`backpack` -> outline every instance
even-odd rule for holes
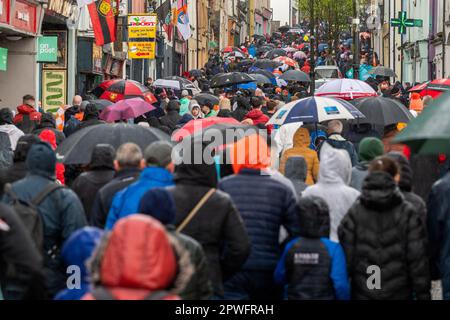
[[[116,300],[115,298],[108,289],[102,286],[98,286],[93,289],[91,293],[95,300]],[[154,291],[156,292],[152,292],[146,296],[141,300],[162,300],[166,297],[170,296],[171,295],[169,292],[165,291]]]
[[[42,219],[38,211],[38,206],[45,198],[58,189],[65,188],[64,186],[56,183],[51,183],[44,188],[41,192],[30,201],[23,201],[13,192],[11,184],[6,184],[4,188],[5,193],[13,200],[11,206],[22,222],[29,233],[35,245],[39,252],[43,252],[43,243],[44,239]]]
[[[22,122],[21,122],[15,125],[20,129],[20,130],[26,134],[30,134],[36,129],[37,123],[36,121],[32,120],[31,121],[30,115],[26,114],[24,114],[22,118]]]

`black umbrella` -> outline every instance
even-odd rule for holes
[[[210,83],[210,87],[212,88],[223,87],[227,87],[239,84],[247,83],[255,81],[250,77],[250,76],[245,73],[237,72],[230,72],[232,73],[227,73],[219,75],[214,76],[211,80]]]
[[[378,66],[369,71],[369,74],[372,74],[377,76],[388,77],[397,77],[395,73],[392,69],[382,66]]]
[[[286,81],[306,82],[310,82],[311,81],[309,75],[304,72],[297,70],[288,70],[288,71],[281,75],[280,78]]]
[[[253,65],[253,67],[261,69],[274,69],[279,67],[283,64],[282,63],[275,61],[267,59],[259,59],[261,60],[257,60]]]
[[[264,75],[256,73],[253,73],[248,75],[254,79],[256,83],[261,84],[272,84],[271,80],[267,77]]]
[[[207,93],[200,93],[196,95],[192,98],[194,99],[201,105],[203,105],[206,101],[210,101],[213,105],[218,105],[219,103],[219,98],[211,94]]]
[[[270,79],[276,78],[274,77],[276,76],[272,73],[266,70],[264,70],[260,69],[262,70],[257,70],[251,73],[254,74],[260,74],[265,76]]]
[[[137,143],[143,151],[150,143],[161,140],[170,142],[170,137],[166,134],[158,129],[152,128],[147,128],[139,125],[119,123],[120,124],[103,124],[90,126],[80,130],[71,135],[60,144],[56,151],[58,155],[63,156],[63,164],[88,164],[91,159],[91,155],[94,148],[97,144],[109,144],[117,149],[123,144],[129,142]]]
[[[282,26],[277,29],[281,32],[286,32],[290,30],[292,28],[288,25],[284,25],[286,26]]]
[[[364,122],[383,127],[399,123],[406,123],[413,119],[412,115],[402,103],[396,100],[382,97],[372,97],[368,98],[356,99],[351,103],[365,115]]]
[[[249,59],[245,59],[241,61],[238,64],[238,68],[242,69],[243,68],[247,68],[253,65],[254,64],[254,60]]]
[[[101,111],[105,108],[113,104],[111,101],[103,99],[97,99],[93,100],[86,100],[81,103],[81,106],[83,110],[88,104],[94,104],[99,111]]]
[[[191,77],[202,77],[203,74],[201,70],[195,69],[191,70],[190,69],[189,73]]]
[[[275,49],[266,53],[265,58],[270,59],[274,59],[281,56],[287,56],[287,52],[285,50],[281,49]]]

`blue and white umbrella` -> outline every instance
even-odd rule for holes
[[[309,97],[286,104],[272,116],[268,123],[268,124],[279,125],[290,123],[302,122],[307,123],[319,123],[332,120],[348,120],[360,118],[364,118],[364,115],[356,108],[351,104],[343,100],[324,97]]]

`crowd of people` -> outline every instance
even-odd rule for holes
[[[65,165],[56,149],[71,135],[88,127],[104,124],[95,105],[82,103],[82,97],[75,95],[72,106],[65,109],[63,130],[57,129],[54,116],[39,109],[33,96],[26,95],[15,116],[9,108],[0,109],[0,291],[3,299],[112,300],[136,299],[141,300],[261,299],[288,300],[406,299],[425,300],[438,297],[433,280],[442,280],[443,298],[450,298],[448,207],[449,177],[446,157],[424,157],[410,154],[407,147],[389,143],[398,130],[398,125],[386,127],[381,133],[368,124],[354,125],[345,121],[335,120],[317,125],[294,123],[279,126],[267,125],[269,119],[285,104],[309,95],[307,84],[298,82],[259,86],[255,89],[229,87],[210,89],[209,77],[224,70],[240,70],[239,60],[218,53],[212,56],[202,72],[194,76],[186,75],[201,88],[202,93],[217,98],[198,101],[186,90],[176,91],[152,87],[152,78],[147,81],[157,100],[155,110],[131,120],[136,124],[156,128],[171,135],[193,120],[213,117],[234,119],[243,124],[265,130],[266,134],[249,134],[221,151],[230,162],[223,166],[193,158],[176,164],[173,158],[174,143],[156,141],[143,148],[130,141],[116,148],[100,143],[93,149],[88,166]],[[405,88],[386,83],[386,79],[370,78],[369,82],[383,95],[400,100],[408,108]],[[244,47],[256,60],[261,54],[257,49],[269,41],[281,47],[292,45],[288,36],[256,40]],[[419,113],[430,102],[412,94],[411,109]],[[208,151],[206,142],[194,139],[186,145],[191,150]],[[380,270],[373,287],[367,284],[372,266]],[[346,47],[343,43],[338,60],[347,59]],[[308,59],[297,59],[301,68],[309,67]],[[320,62],[330,53],[321,51],[315,61]]]

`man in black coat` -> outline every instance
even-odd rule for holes
[[[82,122],[78,125],[77,130],[76,128],[77,131],[82,129],[93,125],[104,124],[105,122],[100,120],[99,117],[99,112],[96,106],[95,105],[90,103],[86,107],[84,111],[84,114]]]
[[[166,113],[163,117],[159,118],[159,121],[161,125],[169,128],[172,133],[175,130],[178,123],[182,117],[181,117],[179,113],[180,109],[180,102],[177,100],[171,100],[167,105],[165,109],[165,113]]]
[[[58,145],[66,138],[64,133],[56,129],[56,122],[51,113],[45,112],[47,113],[42,113],[42,116],[40,122],[33,131],[32,133],[38,136],[43,131],[47,129],[52,131],[55,133],[56,139],[56,144]]]
[[[91,210],[91,225],[101,228],[104,228],[109,211],[114,197],[116,193],[133,183],[139,178],[143,164],[143,155],[139,146],[133,143],[127,143],[120,146],[117,150],[114,162],[116,173],[113,179],[101,188],[98,191]]]

